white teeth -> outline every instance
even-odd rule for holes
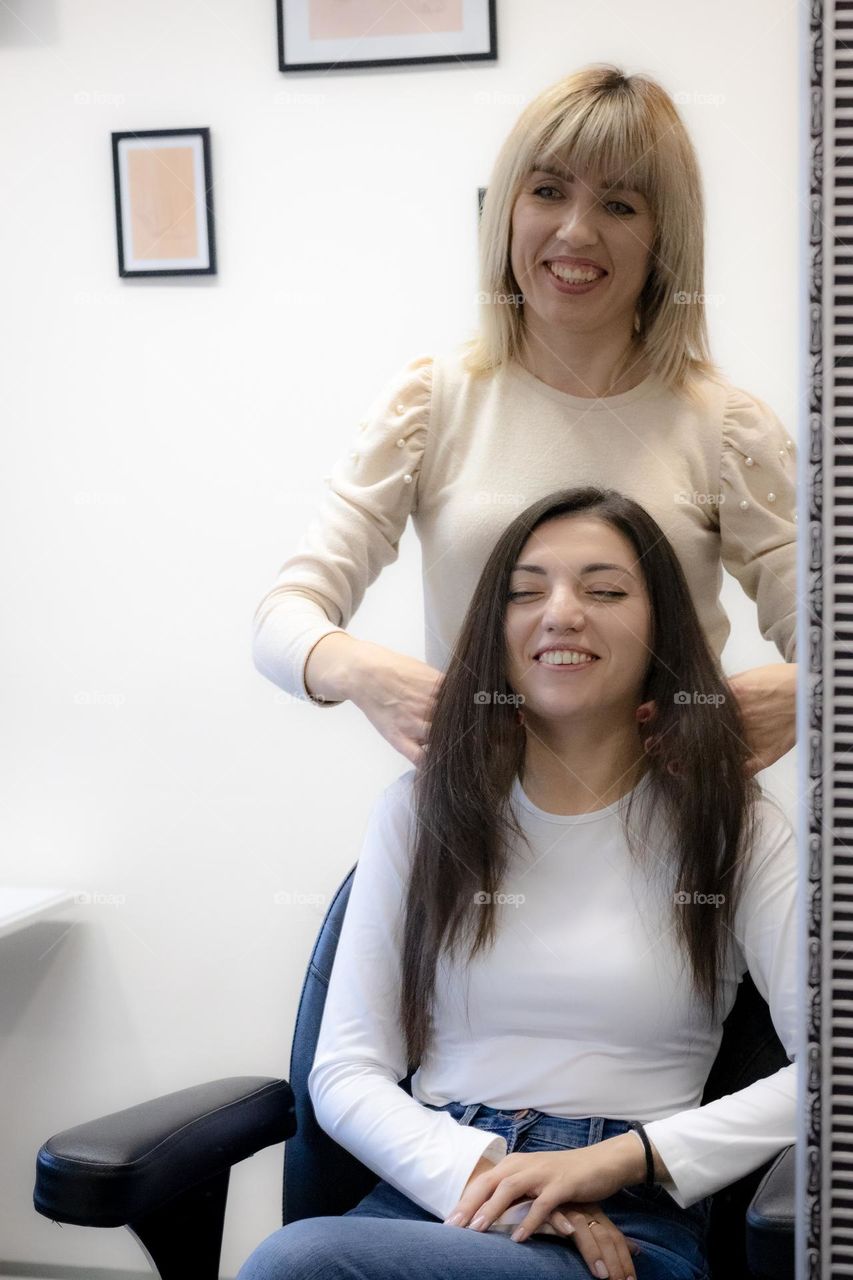
[[[597,279],[605,273],[590,269],[574,269],[558,263],[548,263],[549,270],[559,278],[567,282],[576,283],[590,282]]]
[[[537,661],[551,665],[578,665],[582,663],[588,663],[596,660],[593,656],[586,654],[582,654],[576,651],[549,651],[540,655]]]

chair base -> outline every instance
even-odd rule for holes
[[[128,1225],[128,1229],[137,1241],[161,1280],[219,1280],[219,1269],[226,1203],[230,1173],[227,1169],[176,1197],[146,1217]]]

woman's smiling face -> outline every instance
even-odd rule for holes
[[[530,320],[530,310],[547,326],[554,325],[580,332],[596,330],[614,320],[631,332],[636,305],[652,265],[651,250],[656,230],[650,205],[642,194],[630,189],[630,176],[601,174],[585,170],[572,175],[555,159],[540,156],[535,163],[545,164],[528,174],[513,205],[510,257],[513,274],[524,296],[525,319]],[[569,269],[571,257],[599,267],[594,284],[575,291],[554,276],[549,263]],[[629,186],[616,186],[621,180]]]
[[[632,716],[641,699],[650,658],[651,613],[645,582],[632,544],[611,525],[593,516],[575,514],[547,519],[528,537],[511,575],[505,618],[508,683],[515,692],[523,695],[525,716],[550,720],[587,712]],[[593,659],[552,666],[552,659],[539,657],[547,649],[586,651]]]

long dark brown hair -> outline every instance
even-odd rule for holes
[[[675,857],[673,916],[676,937],[689,958],[696,997],[707,1002],[712,1019],[718,1011],[719,980],[736,908],[746,853],[752,845],[759,784],[743,772],[750,753],[737,703],[703,634],[678,557],[658,524],[642,506],[615,490],[590,486],[560,490],[527,507],[503,532],[482,571],[436,697],[426,759],[415,772],[413,844],[403,935],[400,1016],[410,1071],[420,1064],[432,1037],[437,964],[442,951],[457,952],[467,940],[469,960],[496,937],[495,893],[499,893],[516,838],[525,839],[509,801],[514,778],[523,776],[526,739],[508,681],[505,617],[512,570],[531,532],[549,519],[582,513],[611,525],[632,544],[643,573],[650,609],[650,653],[641,701],[654,701],[654,718],[638,725],[637,759],[647,758],[646,821],[635,833],[630,822],[635,793],[631,792],[625,811],[626,838],[634,856],[646,841],[652,816],[663,820],[670,862]],[[719,893],[723,905],[706,905]]]

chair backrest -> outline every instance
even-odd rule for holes
[[[703,1105],[727,1094],[735,1092],[789,1064],[789,1059],[773,1025],[768,1006],[747,971],[741,982],[735,1002],[725,1022],[720,1048],[708,1077],[701,1101]],[[761,1180],[775,1160],[775,1156],[756,1170],[713,1195],[708,1233],[708,1259],[712,1280],[735,1280],[753,1275],[747,1264],[746,1245],[746,1212]]]
[[[294,1096],[297,1129],[285,1144],[283,1192],[283,1224],[313,1216],[341,1214],[356,1204],[378,1181],[378,1177],[326,1134],[317,1123],[307,1086],[308,1076],[313,1064],[329,980],[355,868],[353,867],[337,890],[323,921],[310,960],[301,993],[292,1045],[289,1080]]]
[[[293,1040],[289,1079],[295,1099],[297,1131],[285,1144],[283,1202],[283,1224],[310,1216],[338,1215],[353,1207],[379,1181],[376,1175],[335,1142],[317,1124],[306,1085],[312,1067],[328,984],[355,866],[341,884],[327,912],[314,947],[302,989]],[[702,1104],[743,1088],[789,1063],[773,1026],[768,1007],[747,972],[741,982],[736,1001],[725,1022],[721,1044],[702,1097]],[[767,1165],[714,1196],[710,1234],[718,1254],[712,1257],[712,1274],[724,1274],[742,1254],[746,1207]],[[399,1083],[410,1093],[411,1075]]]

